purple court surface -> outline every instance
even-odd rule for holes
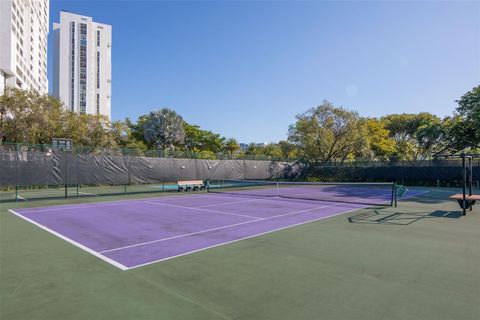
[[[27,208],[10,211],[20,217],[81,248],[123,270],[134,268],[169,259],[202,250],[252,237],[301,224],[334,216],[369,206],[365,204],[357,204],[322,201],[311,201],[208,193],[143,199],[35,208]],[[390,195],[385,194],[385,202]]]

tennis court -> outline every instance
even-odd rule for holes
[[[478,319],[479,260],[478,235],[480,220],[477,212],[463,217],[457,203],[447,198],[454,190],[411,188],[396,208],[390,205],[386,190],[381,198],[377,189],[369,197],[365,187],[350,190],[349,194],[364,194],[359,198],[351,197],[343,202],[299,199],[297,193],[286,192],[287,186],[268,188],[261,186],[238,187],[225,182],[220,193],[163,193],[20,201],[0,205],[0,243],[2,316],[7,319],[211,319],[312,319],[320,317],[330,319]],[[317,198],[336,195],[343,198],[347,186],[329,186],[318,189]],[[159,242],[120,250],[115,258],[101,251],[143,243],[151,240]],[[124,271],[91,254],[104,255],[120,267],[120,258],[130,270]],[[52,231],[48,232],[6,210],[8,208]],[[136,268],[137,263],[149,263],[167,257],[165,261]],[[303,188],[302,197],[312,197],[312,189]],[[385,200],[385,204],[376,206],[358,202],[377,202]],[[244,222],[242,229],[223,227]],[[79,241],[76,246],[58,237]],[[202,232],[217,227],[221,229],[216,232]],[[186,233],[198,232],[204,233],[183,237]],[[294,193],[297,199],[284,197]],[[184,250],[184,255],[171,259]],[[200,242],[200,248],[190,246]]]
[[[392,184],[385,183],[333,184],[305,183],[283,183],[260,181],[231,181],[212,181],[209,193],[176,195],[137,200],[105,202],[89,204],[69,205],[11,210],[16,215],[50,232],[123,270],[134,268],[245,239],[294,226],[338,215],[374,205],[378,206],[393,205],[394,188]],[[418,195],[419,191],[412,191],[409,196]]]

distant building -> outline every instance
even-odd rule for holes
[[[47,65],[47,40],[49,28],[49,0],[0,0],[0,94],[3,94],[6,87],[11,87],[25,89],[33,89],[43,94],[48,93]]]
[[[104,115],[111,119],[111,61],[112,29],[110,25],[94,22],[91,17],[83,16],[63,11],[60,14],[60,23],[53,23],[53,95],[61,99],[68,110],[85,114],[99,114]]]
[[[239,143],[239,144],[241,151],[247,151],[248,147],[248,144],[246,143]]]
[[[239,143],[240,149],[243,151],[247,151],[248,149],[248,145],[249,147],[250,143]],[[253,144],[257,147],[264,147],[268,145],[268,143],[263,142],[261,143],[255,143]]]

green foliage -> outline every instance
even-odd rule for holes
[[[380,120],[385,123],[385,127],[390,133],[390,137],[396,142],[396,149],[394,157],[401,160],[417,160],[429,158],[433,150],[441,149],[444,135],[443,132],[441,119],[436,116],[425,112],[417,114],[392,114],[384,117]]]
[[[273,158],[288,161],[300,158],[312,164],[363,159],[388,161],[393,160],[418,160],[430,158],[434,153],[452,149],[460,150],[466,148],[475,151],[480,150],[480,85],[463,95],[457,102],[458,106],[453,116],[442,119],[432,114],[424,112],[416,114],[392,114],[379,118],[361,118],[357,112],[350,111],[326,101],[302,114],[297,115],[296,122],[289,127],[288,141],[266,144],[250,143],[245,152],[246,157]],[[76,146],[90,146],[96,148],[129,148],[136,149],[130,154],[147,155],[147,148],[156,148],[156,154],[175,153],[182,153],[192,157],[215,159],[218,153],[224,152],[232,157],[236,152],[242,157],[238,142],[235,138],[226,139],[219,134],[201,128],[197,125],[187,123],[174,111],[166,108],[140,116],[135,122],[127,118],[123,121],[115,121],[111,123],[104,116],[79,114],[66,110],[58,99],[32,91],[9,89],[0,98],[0,140],[17,143],[50,144],[53,137],[71,138]]]
[[[456,101],[459,105],[456,109],[457,117],[451,125],[451,133],[454,147],[458,149],[469,148],[480,149],[480,86],[477,86],[463,95],[460,99]]]
[[[390,136],[389,130],[385,128],[385,122],[379,120],[374,118],[369,118],[364,120],[364,124],[367,134],[368,143],[370,151],[366,158],[377,160],[387,160],[395,153],[396,149],[396,145],[395,141]]]
[[[295,143],[298,147],[300,155],[307,161],[311,163],[326,163],[331,162],[337,159],[344,162],[352,153],[360,154],[364,152],[368,143],[365,138],[365,126],[363,126],[359,116],[356,112],[349,111],[340,107],[336,107],[328,101],[324,101],[323,104],[304,113],[297,116],[297,122],[289,128],[289,141]]]
[[[223,147],[223,150],[229,154],[231,156],[232,156],[234,152],[239,150],[240,148],[240,147],[237,140],[234,138],[230,138],[226,140]]]
[[[3,141],[28,143],[35,144],[50,144],[53,137],[61,137],[73,139],[75,144],[106,147],[111,147],[116,145],[111,133],[109,129],[110,123],[105,117],[96,115],[80,115],[72,112],[66,111],[59,100],[53,97],[46,95],[42,95],[35,91],[31,91],[15,89],[8,89],[7,93],[0,97],[1,113],[0,121],[1,135]]]
[[[213,154],[221,151],[222,150],[225,139],[218,134],[216,134],[210,131],[200,129],[200,127],[196,125],[192,125],[185,122],[183,124],[185,135],[183,145],[188,152],[193,156],[198,153],[207,154],[208,151]]]
[[[63,134],[62,121],[62,115],[63,111],[61,103],[56,99],[47,95],[41,95],[35,91],[30,91],[15,89],[9,89],[6,94],[0,96],[0,136],[3,141],[18,142],[22,142],[38,144],[51,143],[51,138]]]
[[[143,124],[143,133],[145,141],[151,146],[164,150],[165,149],[174,149],[176,145],[180,144],[184,141],[185,135],[183,124],[184,122],[181,116],[171,109],[164,108],[157,111],[151,111],[148,115],[141,119]]]
[[[287,161],[293,157],[295,157],[298,151],[296,145],[287,141],[286,141],[283,140],[278,143],[278,147],[282,158],[286,161]]]

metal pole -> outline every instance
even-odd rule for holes
[[[396,182],[394,182],[392,186],[391,201],[391,206],[395,206],[396,208]]]
[[[473,160],[471,155],[468,159],[469,159],[469,193],[470,197],[472,195],[473,181],[473,171],[472,162]],[[473,210],[472,206],[471,204],[469,210],[471,211]]]
[[[467,173],[466,160],[465,155],[462,155],[463,176],[463,190],[462,199],[463,207],[463,215],[466,215],[466,191],[467,177]]]
[[[472,195],[473,181],[473,172],[472,161],[472,157],[467,158],[469,159],[469,195]]]
[[[397,189],[396,187],[394,192],[395,192],[394,200],[395,198],[394,202],[395,200],[395,209],[397,206]]]

